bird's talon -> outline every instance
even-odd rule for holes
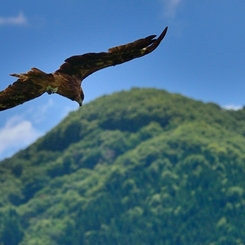
[[[52,94],[57,92],[58,91],[58,87],[54,88],[53,88],[49,85],[46,90],[48,94]]]

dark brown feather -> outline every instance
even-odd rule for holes
[[[159,37],[155,39],[156,35],[152,35],[135,41],[127,44],[114,47],[109,49],[108,52],[92,53],[88,53],[86,54],[73,56],[65,60],[65,63],[61,65],[61,67],[54,73],[65,73],[75,77],[81,81],[92,73],[104,68],[117,65],[131,60],[135,58],[138,58],[150,53],[158,46],[166,34],[168,28],[166,27]]]
[[[48,74],[41,71],[36,68],[33,68],[26,73],[20,74],[12,74],[12,76],[18,77],[18,80],[4,90],[0,92],[0,111],[11,108],[40,96],[45,92],[51,93],[54,91],[63,96],[76,101],[81,105],[84,97],[82,89],[80,85],[82,80],[94,72],[107,67],[117,65],[132,60],[132,59],[141,57],[152,52],[160,43],[166,34],[167,30],[167,26],[159,37],[155,39],[156,35],[152,35],[127,44],[111,48],[107,52],[95,53],[89,53],[82,55],[73,56],[65,60],[65,63],[60,66],[60,68],[53,73]],[[50,87],[55,88],[55,90],[51,89]]]
[[[40,96],[44,93],[46,92],[47,84],[48,80],[52,79],[53,74],[47,74],[33,67],[30,71],[25,74],[10,74],[13,76],[18,77],[18,80],[11,85],[10,85],[4,90],[0,92],[0,111],[14,107],[27,101],[31,100]],[[49,79],[46,78],[49,77]]]

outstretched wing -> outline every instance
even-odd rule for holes
[[[107,52],[95,53],[88,53],[83,55],[73,56],[67,59],[64,64],[62,64],[60,68],[52,74],[47,74],[35,68],[33,68],[25,74],[14,74],[12,75],[18,77],[18,80],[4,90],[0,92],[0,111],[11,108],[40,96],[49,88],[51,83],[57,87],[62,86],[63,78],[59,78],[57,82],[54,76],[57,75],[66,74],[76,78],[76,80],[82,81],[85,78],[94,72],[103,68],[123,63],[136,58],[141,57],[153,51],[160,43],[166,34],[167,30],[167,26],[159,37],[155,39],[155,34],[142,39],[137,40],[134,42],[111,48]]]
[[[152,35],[135,41],[127,44],[111,48],[107,52],[95,53],[88,53],[83,55],[79,55],[73,56],[65,60],[65,63],[61,65],[61,67],[54,73],[65,73],[75,77],[81,81],[88,76],[94,72],[107,67],[112,66],[126,62],[131,60],[135,58],[141,57],[152,52],[160,43],[166,34],[167,30],[167,26],[159,37],[155,39],[156,35]]]
[[[43,85],[42,80],[42,75],[45,74],[48,76],[49,74],[44,73],[41,71],[35,68],[33,68],[33,69],[25,74],[12,74],[12,76],[15,76],[19,78],[18,80],[11,85],[10,85],[4,90],[0,92],[0,111],[2,111],[16,106],[25,102],[33,99],[40,96],[41,95],[45,92],[47,87],[45,83]]]

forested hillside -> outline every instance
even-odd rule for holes
[[[245,109],[237,111],[227,111],[212,103],[205,104],[182,96],[155,89],[133,89],[100,98],[71,113],[56,127],[32,145],[11,158],[0,162],[0,244],[7,245],[92,245],[107,244],[114,245],[137,244],[141,245],[204,244],[244,244],[245,234]]]

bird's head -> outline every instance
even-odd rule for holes
[[[80,92],[80,93],[75,100],[77,103],[78,101],[78,103],[81,108],[84,98],[84,94],[82,88]]]

